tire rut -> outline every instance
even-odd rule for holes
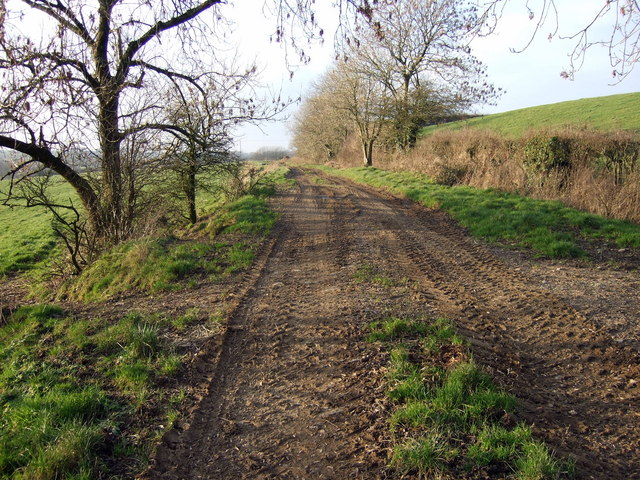
[[[376,350],[362,341],[364,324],[390,305],[451,317],[471,344],[475,356],[505,387],[521,399],[521,416],[534,426],[534,431],[554,448],[577,459],[577,478],[640,479],[639,393],[635,383],[640,375],[638,352],[619,345],[594,327],[584,315],[554,294],[539,288],[522,272],[512,270],[443,214],[339,178],[293,169],[298,191],[278,197],[276,204],[283,214],[276,231],[277,238],[257,283],[233,316],[217,364],[206,367],[211,371],[209,392],[182,427],[166,436],[159,449],[149,478],[185,479],[208,478],[375,479],[390,476],[384,465],[388,453],[383,382]],[[411,283],[401,297],[389,300],[383,288],[369,290],[351,280],[356,270],[365,263]]]
[[[524,275],[510,270],[477,241],[473,239],[440,212],[427,210],[344,180],[331,179],[356,193],[356,208],[366,209],[368,205],[376,205],[367,218],[361,219],[360,229],[384,231],[394,239],[387,250],[395,252],[394,262],[403,275],[419,283],[430,306],[455,320],[472,345],[480,363],[488,366],[499,381],[522,400],[524,418],[536,426],[536,432],[562,453],[571,455],[577,459],[578,478],[640,478],[640,431],[638,415],[640,405],[636,381],[640,375],[638,352],[630,348],[622,347],[594,327],[584,315],[553,294],[536,288]]]
[[[181,478],[235,479],[246,478],[319,478],[385,478],[385,452],[380,439],[382,429],[378,406],[369,400],[376,397],[377,380],[370,375],[370,347],[362,341],[359,325],[354,322],[354,293],[349,284],[349,275],[344,273],[349,253],[349,242],[344,240],[345,225],[353,213],[332,189],[300,181],[298,192],[280,197],[280,210],[284,213],[279,223],[276,244],[253,291],[231,320],[209,392],[181,430],[172,432],[160,446],[148,478]]]

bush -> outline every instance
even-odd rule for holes
[[[571,167],[570,154],[570,142],[566,139],[560,137],[556,135],[549,137],[545,135],[537,135],[525,140],[522,150],[524,165],[528,168],[540,173],[548,174],[554,170],[567,169]]]
[[[444,185],[465,184],[480,188],[491,188],[548,200],[559,200],[568,205],[593,213],[636,222],[640,222],[640,187],[638,165],[640,154],[640,134],[626,131],[604,132],[586,128],[562,128],[531,131],[518,140],[511,140],[492,131],[475,129],[440,131],[420,139],[415,148],[405,154],[399,154],[381,166],[390,170],[422,173]]]

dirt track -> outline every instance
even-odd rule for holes
[[[570,294],[557,277],[541,282],[540,268],[517,263],[511,258],[500,259],[444,216],[348,182],[293,170],[299,188],[278,198],[275,206],[283,213],[271,248],[266,251],[252,286],[236,311],[223,340],[199,369],[209,388],[186,419],[165,437],[147,478],[194,479],[282,478],[297,479],[386,478],[387,432],[380,353],[363,341],[363,325],[387,311],[400,308],[449,316],[471,343],[477,361],[491,370],[494,377],[522,400],[521,416],[535,425],[536,434],[559,452],[576,457],[578,478],[640,479],[640,361],[632,334],[628,346],[611,338],[600,325],[605,315],[597,308],[578,310],[586,301],[569,302],[549,290]],[[361,265],[372,265],[396,278],[404,278],[411,287],[388,290],[354,283],[353,275]],[[627,307],[637,319],[638,301],[632,299]],[[637,278],[637,273],[625,273],[622,283]]]

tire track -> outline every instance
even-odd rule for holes
[[[282,215],[275,244],[252,291],[245,297],[231,320],[220,358],[205,369],[210,379],[209,392],[186,421],[183,429],[167,436],[160,447],[149,478],[184,479],[272,479],[374,479],[387,478],[385,408],[375,352],[362,342],[362,326],[391,307],[446,315],[453,319],[473,346],[474,354],[506,388],[523,400],[521,414],[552,447],[577,459],[578,478],[640,479],[639,394],[634,382],[640,376],[638,353],[622,347],[595,329],[583,314],[553,294],[538,288],[524,273],[511,270],[479,242],[471,238],[444,215],[342,179],[294,170],[299,190],[277,199]],[[365,263],[409,284],[398,298],[388,299],[385,288],[355,285],[350,277]]]
[[[638,417],[640,403],[636,383],[640,374],[638,353],[629,348],[620,347],[610,338],[596,331],[585,316],[554,295],[536,288],[523,274],[511,271],[477,241],[468,237],[462,229],[454,225],[441,212],[431,212],[346,181],[334,179],[351,191],[358,200],[356,207],[368,212],[358,229],[386,232],[378,238],[392,242],[386,250],[393,251],[396,270],[420,284],[423,290],[430,293],[429,305],[457,321],[462,331],[470,341],[480,362],[489,366],[498,380],[523,400],[523,414],[557,450],[577,457],[578,478],[640,478],[640,431]]]
[[[276,244],[252,293],[240,307],[231,322],[209,391],[182,431],[176,431],[159,447],[154,466],[146,477],[173,479],[283,478],[300,479],[385,478],[385,452],[378,438],[384,429],[375,405],[370,404],[378,381],[370,376],[369,349],[362,341],[353,306],[356,293],[349,287],[349,275],[344,273],[349,255],[349,242],[344,240],[345,224],[353,212],[334,189],[313,185],[301,179],[298,192],[280,198],[281,217]]]

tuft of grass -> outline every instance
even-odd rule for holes
[[[454,324],[448,319],[443,317],[439,317],[430,324],[427,331],[428,335],[425,335],[422,340],[422,345],[425,350],[430,353],[434,353],[440,350],[445,345],[449,343],[455,346],[460,346],[464,344],[464,340],[456,332]]]
[[[427,475],[431,475],[444,472],[447,468],[447,464],[455,458],[458,452],[450,446],[445,437],[437,432],[431,432],[418,439],[411,438],[401,444],[394,447],[392,456],[391,465],[394,468],[405,474],[412,472],[420,472]]]
[[[399,284],[394,280],[380,271],[374,266],[370,264],[364,264],[359,266],[356,272],[354,273],[352,278],[357,282],[361,283],[366,282],[373,283],[381,286],[388,287],[396,286]]]
[[[439,208],[447,212],[473,235],[492,241],[530,249],[540,256],[554,258],[578,258],[586,255],[578,244],[578,240],[601,238],[614,242],[622,248],[640,246],[640,225],[625,221],[606,218],[567,207],[557,201],[546,201],[494,190],[484,190],[466,186],[450,187],[436,184],[424,175],[405,172],[390,172],[373,168],[353,168],[339,170],[321,167],[333,174],[346,177],[358,182],[387,189],[431,208]]]
[[[382,341],[388,341],[416,334],[424,334],[429,329],[429,325],[425,322],[421,320],[411,319],[406,319],[393,317],[380,321],[376,321],[369,324],[369,328],[370,332],[367,338],[369,342]]]
[[[570,477],[572,472],[571,464],[557,460],[545,445],[533,439],[530,428],[522,423],[514,427],[508,426],[504,419],[514,412],[516,401],[514,397],[500,390],[489,376],[476,365],[451,321],[443,318],[429,322],[423,319],[413,321],[392,318],[370,324],[370,341],[385,341],[389,349],[388,396],[397,405],[389,421],[394,444],[390,465],[402,474],[416,474],[427,477],[466,478],[466,474],[513,476],[520,479],[557,479]],[[459,351],[444,365],[440,364],[451,351]]]

